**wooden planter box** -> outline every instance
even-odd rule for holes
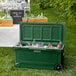
[[[22,22],[48,22],[48,18],[44,17],[46,18],[38,18],[34,17],[36,18],[30,18],[27,20],[26,18],[22,18]]]
[[[13,26],[13,19],[0,19],[0,26]]]
[[[23,17],[22,20],[22,22],[27,22],[27,19]]]
[[[31,18],[27,21],[30,22],[48,22],[48,18],[44,17],[46,18]]]

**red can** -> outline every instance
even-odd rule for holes
[[[58,43],[57,48],[60,48],[61,46],[61,42],[59,42],[59,45]]]
[[[52,45],[48,45],[47,48],[52,48],[53,46]]]
[[[21,42],[19,45],[20,46],[22,46]]]

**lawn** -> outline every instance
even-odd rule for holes
[[[65,52],[64,57],[64,69],[62,71],[50,70],[42,70],[34,69],[22,68],[18,68],[14,67],[14,61],[15,63],[14,56],[14,52],[13,48],[3,47],[0,48],[0,76],[76,76],[76,48],[75,44],[76,46],[76,40],[75,42],[76,36],[76,31],[75,27],[76,29],[75,23],[76,25],[75,21],[74,23],[69,21],[70,20],[65,20],[65,16],[63,19],[63,17],[59,17],[59,13],[60,14],[57,10],[50,8],[45,10],[39,9],[39,8],[38,6],[34,4],[34,5],[31,6],[31,12],[32,14],[37,15],[41,13],[41,12],[45,13],[43,14],[48,17],[50,23],[51,22],[57,22],[59,21],[64,22],[66,23],[66,27],[65,34],[66,35],[65,38],[65,49],[64,54]]]

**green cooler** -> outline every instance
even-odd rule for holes
[[[62,23],[49,23],[51,22],[44,23],[40,23],[36,22],[38,23],[34,22],[36,23],[30,22],[22,22],[20,25],[20,42],[14,47],[15,55],[15,65],[16,67],[27,68],[43,69],[52,69],[61,70],[63,67],[63,58],[64,56],[63,57],[64,51],[64,25],[66,24]]]

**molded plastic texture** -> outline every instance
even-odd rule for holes
[[[56,41],[54,42],[59,41],[63,42],[64,40],[64,23],[48,23],[50,22],[44,23],[40,23],[36,22],[38,23],[28,22],[22,22],[20,25],[20,41],[28,41],[26,40],[31,41],[33,40],[38,41],[49,41],[51,42]]]

